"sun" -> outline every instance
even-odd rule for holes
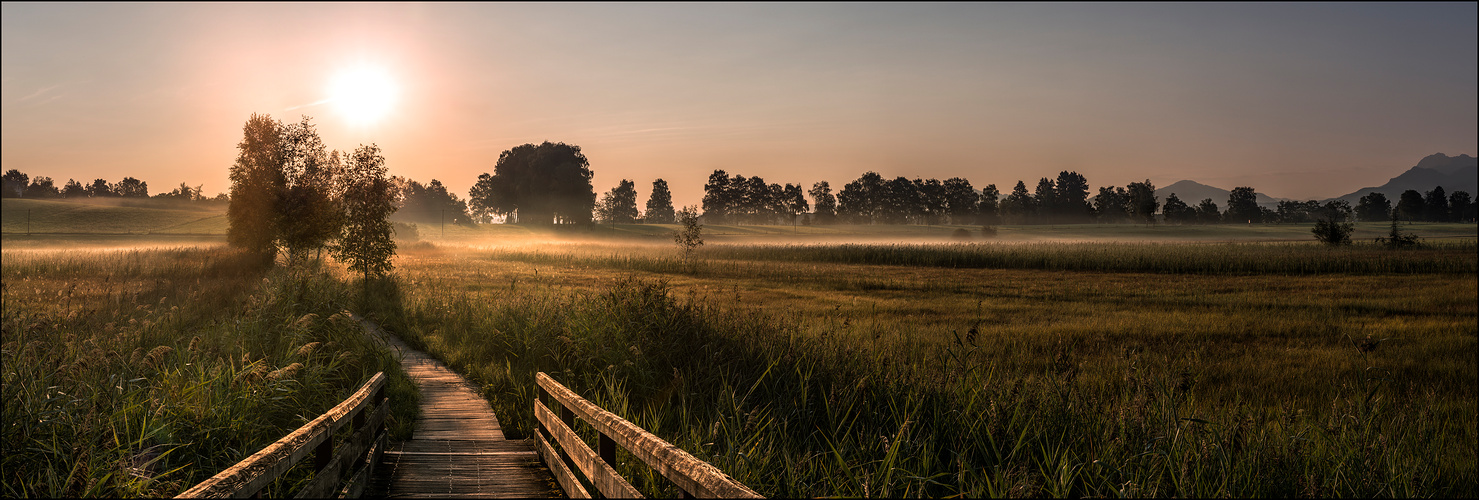
[[[373,125],[385,117],[395,104],[398,89],[390,75],[382,68],[365,66],[354,68],[341,72],[330,82],[329,93],[329,100],[337,110],[353,124],[362,126]]]

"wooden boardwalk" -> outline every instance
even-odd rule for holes
[[[412,349],[396,338],[386,334],[370,322],[361,320],[369,331],[385,340],[399,354],[403,368],[417,384],[421,393],[421,413],[411,440],[390,444],[376,470],[376,477],[365,496],[398,498],[459,497],[497,498],[557,497],[564,496],[548,469],[543,465],[530,440],[506,440],[489,405],[458,375],[425,353]]]

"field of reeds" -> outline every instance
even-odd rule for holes
[[[416,413],[417,393],[385,346],[370,340],[345,311],[356,306],[357,288],[331,269],[262,269],[253,258],[221,247],[157,249],[13,250],[8,237],[3,257],[3,332],[0,353],[3,358],[3,456],[0,460],[0,494],[7,497],[170,497],[234,464],[334,406],[378,370],[391,375],[387,393],[393,402],[391,426],[396,435],[407,436]],[[291,492],[311,474],[302,466],[263,492],[277,497]]]
[[[1474,496],[1476,492],[1476,316],[1475,243],[1463,239],[1398,252],[1370,245],[1333,249],[1311,244],[1120,244],[1084,243],[883,245],[708,245],[687,261],[673,247],[616,241],[465,246],[423,243],[402,249],[396,282],[378,291],[368,311],[389,330],[432,353],[480,385],[512,438],[528,432],[535,371],[545,371],[584,396],[700,457],[767,496]],[[623,471],[647,494],[672,497],[677,491],[640,463],[620,454]]]

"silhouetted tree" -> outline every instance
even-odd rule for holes
[[[1037,212],[1037,200],[1028,192],[1024,182],[1019,180],[1011,192],[1000,206],[1002,215],[1010,218],[1011,222],[1021,223],[1034,216]]]
[[[1199,203],[1197,209],[1197,222],[1200,224],[1214,224],[1221,221],[1222,216],[1218,206],[1213,202],[1211,198],[1206,198]]]
[[[157,194],[153,196],[154,198],[171,200],[186,201],[199,201],[205,199],[202,192],[202,186],[198,186],[192,187],[181,181],[179,187],[167,192]]]
[[[95,180],[85,188],[88,197],[100,198],[113,197],[117,196],[115,186],[109,183],[104,179],[99,178]]]
[[[1349,203],[1343,200],[1330,200],[1310,212],[1314,218],[1318,219],[1323,218],[1335,222],[1347,222],[1353,219],[1354,212]]]
[[[885,183],[881,199],[882,221],[889,224],[898,224],[907,222],[910,216],[922,212],[920,196],[915,184],[905,177],[900,176]]]
[[[231,201],[228,207],[228,241],[231,245],[253,251],[270,263],[277,252],[276,244],[280,202],[286,182],[282,169],[281,125],[266,115],[253,114],[243,127],[244,139],[238,144],[239,154],[230,170],[231,188]]]
[[[1425,194],[1425,208],[1426,220],[1434,222],[1447,222],[1450,217],[1450,210],[1448,196],[1444,189],[1440,185]]]
[[[939,179],[915,179],[913,183],[918,203],[915,208],[914,219],[928,225],[938,224],[944,221],[948,213],[947,191]]]
[[[838,205],[837,215],[845,220],[855,223],[875,223],[882,214],[882,199],[885,195],[884,191],[886,183],[878,173],[870,171],[865,173],[857,179],[847,184],[837,195]]]
[[[808,212],[810,208],[803,191],[801,185],[787,183],[783,188],[782,201],[789,219],[794,225],[797,215]]]
[[[1055,185],[1055,207],[1053,211],[1057,216],[1060,222],[1075,223],[1087,222],[1094,211],[1088,200],[1090,187],[1085,177],[1076,172],[1062,171],[1057,178]]]
[[[1449,195],[1449,203],[1452,216],[1452,220],[1460,222],[1471,222],[1475,220],[1476,216],[1476,208],[1475,203],[1468,192],[1464,191],[1456,191]]]
[[[0,195],[6,198],[21,197],[29,183],[29,176],[21,172],[17,169],[9,169],[0,179],[0,183],[3,183],[3,190],[0,190]]]
[[[1055,181],[1045,178],[1041,178],[1035,189],[1033,197],[1035,201],[1034,207],[1037,209],[1032,215],[1035,223],[1057,223],[1058,208]]]
[[[981,192],[978,208],[979,218],[978,222],[982,224],[992,225],[1000,223],[1000,194],[995,184],[988,184]]]
[[[1099,188],[1098,193],[1093,200],[1094,209],[1101,222],[1108,223],[1119,223],[1131,218],[1130,197],[1124,188],[1109,186]]]
[[[1148,180],[1141,182],[1132,182],[1125,187],[1129,200],[1129,207],[1133,216],[1138,220],[1148,223],[1154,223],[1156,211],[1160,208],[1160,204],[1154,193],[1156,187]]]
[[[1237,187],[1229,193],[1227,212],[1223,218],[1227,221],[1233,223],[1251,223],[1263,221],[1263,213],[1257,203],[1256,192],[1253,187]]]
[[[1166,200],[1162,208],[1162,212],[1166,221],[1170,223],[1182,224],[1196,222],[1196,210],[1188,205],[1177,197],[1175,193],[1171,193]]]
[[[731,213],[735,205],[734,194],[730,188],[730,179],[725,171],[716,169],[709,177],[704,189],[705,194],[702,200],[703,208],[703,215],[710,223],[721,224],[729,222]]]
[[[78,198],[87,196],[87,189],[79,182],[74,179],[69,179],[62,189],[62,196],[68,198]]]
[[[675,222],[675,212],[671,200],[671,194],[667,184],[664,180],[659,178],[652,183],[652,190],[646,203],[645,222],[656,224],[670,224]]]
[[[60,192],[50,177],[42,176],[38,176],[30,180],[32,181],[26,188],[23,195],[26,198],[55,198],[60,196]]]
[[[1373,221],[1384,221],[1390,219],[1392,210],[1391,204],[1384,194],[1379,192],[1371,192],[1359,199],[1355,212],[1359,220],[1368,222]]]
[[[622,179],[619,184],[604,195],[598,206],[599,217],[603,222],[627,224],[633,223],[638,216],[638,210],[636,206],[637,195],[633,181],[626,179]]]
[[[1343,222],[1321,217],[1315,223],[1312,232],[1317,239],[1323,243],[1334,246],[1345,245],[1349,245],[1351,241],[1350,235],[1354,228],[1354,224],[1347,222]]]
[[[945,213],[949,218],[951,224],[963,225],[979,223],[980,196],[968,180],[958,177],[954,177],[943,181]]]
[[[1423,220],[1426,212],[1426,204],[1422,194],[1415,190],[1410,189],[1403,192],[1400,197],[1395,212],[1398,218],[1404,221],[1416,221]]]
[[[685,262],[689,259],[696,248],[704,243],[702,237],[702,224],[700,224],[697,208],[692,206],[687,206],[675,213],[680,228],[674,232],[674,240],[683,252]]]
[[[376,144],[362,145],[349,155],[344,168],[342,201],[345,217],[341,239],[334,249],[337,258],[348,263],[351,270],[361,273],[365,279],[384,277],[392,270],[391,258],[395,253],[396,245],[393,239],[392,225],[388,218],[396,209],[396,189],[388,179],[385,158]]]
[[[471,222],[472,217],[468,212],[468,204],[454,193],[450,193],[439,180],[434,179],[425,185],[413,180],[405,182],[399,192],[400,204],[394,219],[406,222],[418,222],[431,224],[460,223],[465,224]]]
[[[1277,215],[1277,221],[1283,223],[1300,223],[1313,221],[1318,218],[1318,213],[1321,207],[1317,201],[1311,200],[1303,202],[1288,200],[1278,202],[1276,211]]]
[[[587,159],[576,145],[545,142],[539,145],[525,144],[502,152],[489,179],[488,195],[484,201],[495,212],[503,214],[516,214],[518,222],[525,224],[577,223],[590,223],[595,202],[595,194],[590,181],[593,175]]]
[[[148,198],[148,192],[147,183],[138,179],[131,177],[126,177],[114,187],[115,194],[121,197],[144,198]]]
[[[830,224],[835,223],[837,216],[837,198],[832,194],[831,189],[827,181],[820,181],[815,183],[809,192],[813,199],[815,210],[814,217],[817,224]]]

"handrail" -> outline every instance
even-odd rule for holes
[[[552,438],[602,495],[609,498],[637,498],[641,495],[611,467],[615,465],[615,446],[619,445],[678,486],[683,495],[704,498],[764,498],[710,464],[706,463],[622,418],[582,398],[544,373],[538,372],[535,379],[540,389],[560,403],[560,419],[536,398],[534,409],[538,424],[535,438],[541,454],[570,497],[590,497],[547,441]],[[590,424],[598,433],[600,454],[594,452],[571,429],[576,416]]]
[[[382,371],[374,375],[352,395],[319,417],[247,458],[176,496],[176,498],[242,498],[256,495],[265,487],[310,454],[314,456],[315,477],[299,493],[298,497],[326,497],[335,493],[341,476],[358,462],[366,462],[365,467],[358,472],[343,492],[356,497],[363,488],[378,455],[384,448],[386,436],[383,428],[388,409],[387,400],[383,397],[386,378]],[[350,421],[355,432],[339,451],[335,454],[333,434]],[[364,411],[371,401],[378,403],[378,408],[368,417]]]

